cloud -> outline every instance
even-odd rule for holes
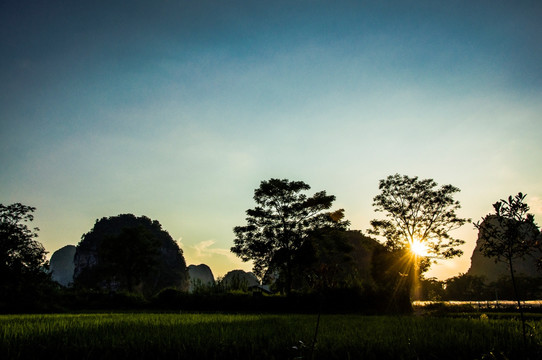
[[[214,249],[208,249],[216,242],[213,240],[207,240],[199,243],[195,245],[191,246],[195,251],[195,256],[199,258],[202,257],[208,257],[212,254]]]
[[[205,240],[197,244],[189,247],[195,250],[193,254],[195,258],[210,258],[216,255],[226,257],[228,261],[235,263],[239,263],[239,258],[232,253],[231,253],[230,249],[219,248],[215,248],[211,247],[216,243],[214,240]]]
[[[530,212],[537,216],[542,216],[542,198],[540,197],[534,196],[529,199],[530,198],[525,199],[530,208]],[[535,222],[537,219],[535,217]],[[541,220],[539,219],[538,219],[539,222]]]
[[[222,277],[228,272],[234,269],[242,269],[246,271],[251,271],[252,266],[252,262],[244,262],[229,250],[229,248],[223,248],[213,247],[216,243],[215,240],[210,239],[210,240],[201,241],[193,245],[187,245],[184,249],[184,256],[187,264],[205,264],[209,266],[216,277]]]

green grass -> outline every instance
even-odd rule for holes
[[[142,358],[163,359],[292,359],[297,357],[310,358],[310,347],[316,322],[316,315],[239,315],[217,314],[118,314],[9,315],[0,316],[0,358],[7,359],[51,357],[58,359],[138,359]],[[524,358],[520,323],[512,319],[482,319],[403,316],[322,315],[317,343],[314,355],[314,359],[461,359]],[[542,341],[541,320],[530,320],[530,334],[527,357],[534,358],[539,354]],[[296,350],[300,340],[307,346]]]

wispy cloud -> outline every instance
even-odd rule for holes
[[[530,208],[530,212],[539,217],[542,217],[542,197],[541,197],[534,196],[529,199],[530,198],[525,199]],[[535,222],[540,222],[541,220],[540,218],[536,219],[535,217]]]
[[[215,240],[206,240],[192,246],[192,247],[195,251],[195,255],[198,257],[209,257],[213,254],[215,249],[211,249],[210,247],[215,244]]]
[[[231,253],[230,249],[221,248],[213,247],[216,242],[215,240],[206,240],[198,243],[194,245],[188,247],[193,258],[203,261],[207,261],[211,259],[216,258],[216,256],[225,257],[228,262],[235,264],[237,264],[241,262],[239,258],[232,253]],[[222,262],[225,260],[223,258]]]
[[[182,242],[182,237],[179,237],[176,242],[177,242],[177,243],[182,250],[184,248],[184,244]]]
[[[180,238],[178,241],[182,247],[187,265],[192,264],[205,264],[210,267],[215,277],[219,277],[223,276],[228,272],[235,269],[242,269],[246,271],[251,271],[252,266],[252,262],[244,262],[232,253],[229,248],[214,247],[216,243],[213,239],[201,241],[193,245],[180,243]]]

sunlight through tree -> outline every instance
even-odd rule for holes
[[[460,208],[459,202],[453,199],[453,195],[461,190],[451,185],[444,185],[437,189],[437,183],[432,179],[422,179],[396,174],[380,181],[379,189],[381,193],[374,197],[373,205],[376,211],[386,213],[386,219],[376,219],[371,221],[372,229],[368,230],[370,234],[382,236],[386,239],[385,244],[390,252],[402,252],[403,267],[401,272],[409,286],[415,286],[415,282],[424,271],[428,270],[432,261],[460,256],[463,252],[457,247],[463,244],[463,240],[452,237],[449,232],[460,227],[471,220],[458,217],[455,212]]]

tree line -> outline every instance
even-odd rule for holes
[[[463,254],[459,247],[465,241],[452,237],[451,232],[471,221],[456,214],[461,205],[453,197],[460,190],[452,185],[439,186],[434,180],[395,174],[379,181],[379,194],[372,199],[375,211],[385,216],[372,220],[366,235],[358,230],[351,230],[344,209],[332,209],[335,196],[322,191],[307,195],[310,186],[304,182],[285,179],[264,180],[254,192],[255,207],[246,211],[246,224],[235,227],[232,251],[244,261],[252,261],[254,273],[262,283],[270,284],[274,291],[290,297],[301,294],[320,294],[348,290],[361,294],[364,299],[382,299],[391,307],[406,309],[424,274],[436,260],[453,258]],[[92,230],[83,235],[75,257],[74,287],[87,290],[134,293],[150,298],[167,287],[183,293],[188,287],[188,277],[182,251],[156,220],[125,214],[98,220]],[[36,293],[47,293],[47,286],[50,282],[44,248],[36,239],[38,229],[29,228],[35,208],[19,203],[0,207],[1,266],[2,292],[1,305],[20,304],[21,299],[33,299]],[[514,262],[527,256],[540,256],[541,244],[540,232],[525,202],[524,194],[494,203],[495,214],[489,214],[475,225],[483,236],[482,254],[508,265],[517,298],[518,286],[513,267]],[[381,240],[377,241],[369,235],[378,236]]]
[[[490,281],[484,276],[464,274],[459,275],[440,281],[435,278],[425,278],[421,280],[421,288],[419,300],[426,301],[489,301],[510,300],[516,298],[516,291],[509,276],[502,275],[495,280]],[[534,277],[521,274],[515,276],[516,286],[520,300],[537,300],[542,299],[542,277]]]

